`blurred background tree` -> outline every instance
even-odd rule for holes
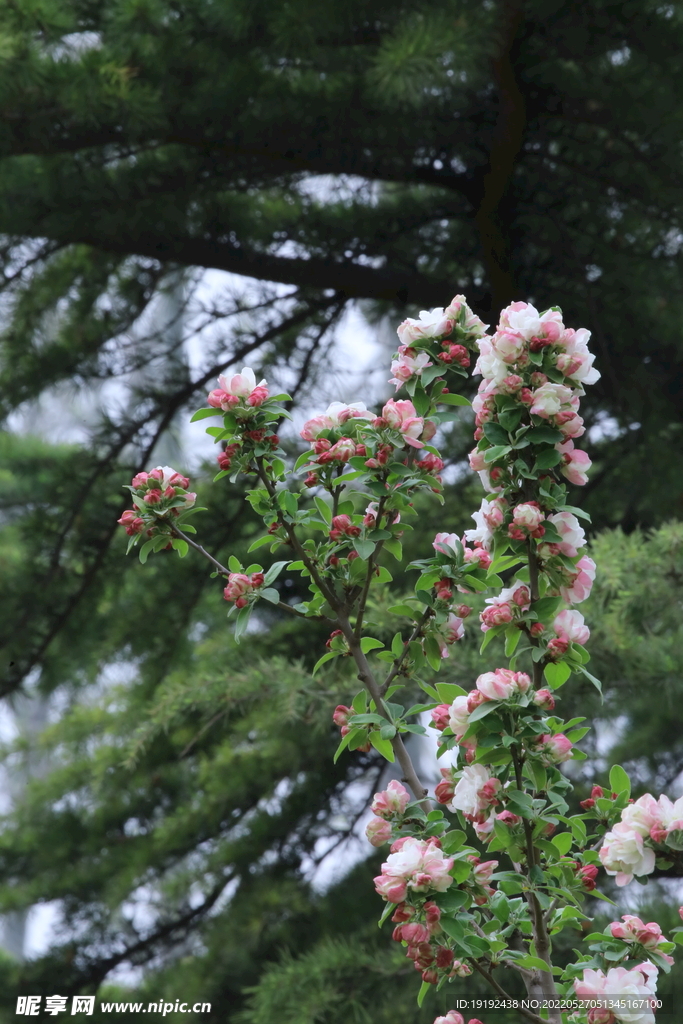
[[[250,362],[289,389],[299,407],[352,382],[332,371],[343,337],[364,323],[383,338],[386,326],[462,291],[489,322],[514,297],[562,305],[567,323],[591,328],[602,379],[586,399],[593,477],[581,497],[593,515],[602,580],[588,611],[606,704],[593,700],[600,740],[581,769],[587,785],[616,758],[636,770],[643,787],[671,787],[682,770],[680,652],[681,563],[679,526],[683,496],[678,457],[682,418],[681,160],[683,8],[680,3],[541,0],[289,3],[195,0],[18,0],[0,10],[0,240],[1,244],[0,407],[8,428],[0,449],[2,693],[10,703],[41,693],[51,725],[38,739],[7,744],[6,771],[34,778],[5,822],[0,840],[0,910],[16,913],[45,902],[60,923],[47,952],[25,963],[2,961],[7,1019],[17,992],[87,992],[115,984],[147,998],[188,996],[214,1003],[210,1019],[260,1024],[276,1014],[286,1024],[433,1019],[433,1005],[415,1015],[415,974],[373,925],[379,905],[369,890],[374,861],[354,838],[354,826],[380,769],[368,754],[331,765],[330,707],[354,692],[344,673],[313,681],[309,672],[323,639],[275,617],[259,624],[269,638],[234,648],[218,587],[195,562],[158,557],[144,569],[123,557],[121,484],[136,470],[164,461],[199,463],[180,425],[221,371]],[[462,529],[480,497],[464,463],[472,428],[464,417],[444,441],[450,458],[446,509],[426,508],[410,545],[423,552],[437,529]],[[239,485],[206,490],[201,540],[212,550],[244,552],[256,528]],[[471,680],[477,647],[470,641],[448,668],[454,679]],[[355,346],[359,361],[371,335],[366,326]],[[389,630],[388,599],[375,615]],[[566,702],[588,699],[574,683]]]

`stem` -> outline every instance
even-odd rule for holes
[[[338,623],[346,639],[357,666],[359,679],[364,685],[375,703],[378,713],[391,723],[391,717],[384,704],[380,687],[360,646],[360,642],[355,633],[347,616],[340,611],[338,617]],[[427,790],[421,781],[403,742],[402,737],[397,733],[391,740],[391,744],[404,776],[416,799],[420,801],[423,809],[427,814],[431,809],[431,802],[426,798]]]
[[[484,967],[474,958],[469,958],[469,962],[486,980],[503,999],[512,1001],[514,997],[510,995]],[[519,1014],[535,1024],[548,1024],[548,1020],[543,1018],[529,1010],[518,1007]]]
[[[381,694],[384,695],[387,691],[393,680],[399,672],[409,652],[409,647],[410,643],[416,640],[429,619],[432,612],[428,607],[423,614],[420,620],[415,626],[400,656],[394,662],[384,682],[381,687]]]
[[[182,539],[191,547],[197,551],[204,557],[211,562],[214,566],[222,575],[229,576],[229,570],[219,562],[204,548],[200,544],[193,540],[175,525],[171,523],[170,526],[173,533],[181,539]]]
[[[539,566],[534,543],[530,537],[527,542],[529,572],[530,594],[530,599],[532,603],[536,602],[539,598]],[[533,661],[533,682],[536,689],[542,687],[544,665],[544,661]],[[533,646],[538,647],[539,643],[538,639],[534,637],[529,637]]]
[[[550,955],[551,945],[543,910],[534,891],[526,892],[526,898],[529,908],[536,955],[548,965],[549,971],[538,970],[532,971],[530,978],[524,978],[529,997],[557,1000],[557,991],[554,978],[551,972],[552,964]],[[531,878],[531,869],[538,864],[538,852],[534,846],[532,827],[528,819],[524,818],[523,823],[526,843],[527,871],[530,886],[534,884]],[[517,788],[521,790],[523,786],[521,763],[514,745],[511,749],[515,773]],[[548,1007],[548,1020],[554,1024],[562,1024],[561,1010]]]

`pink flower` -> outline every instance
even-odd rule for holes
[[[354,525],[350,516],[344,514],[333,517],[329,534],[330,539],[334,541],[339,541],[343,536],[356,537],[360,535],[361,531],[360,527]]]
[[[224,599],[231,602],[234,601],[237,607],[244,607],[247,603],[246,597],[250,593],[258,586],[262,585],[263,581],[263,576],[259,573],[250,576],[243,573],[230,573],[228,577],[228,583],[224,589],[223,593]]]
[[[392,362],[391,371],[394,376],[388,381],[395,384],[397,390],[414,376],[421,376],[423,369],[433,365],[427,352],[417,353],[414,349],[404,346],[400,346],[398,359]]]
[[[650,794],[646,793],[633,802],[628,804],[621,812],[621,822],[630,829],[635,831],[645,838],[650,835],[651,830],[659,825],[661,819],[659,802]]]
[[[474,472],[488,472],[488,465],[485,460],[485,452],[474,449],[468,456],[470,467]]]
[[[461,695],[456,697],[450,706],[448,723],[450,727],[457,739],[461,738],[469,727],[468,695]]]
[[[395,401],[394,399],[389,399],[382,409],[382,418],[390,428],[397,430],[402,434],[406,443],[415,448],[423,448],[423,443],[419,440],[424,428],[424,419],[418,416],[412,402],[408,400]]]
[[[338,705],[332,715],[334,724],[341,728],[348,726],[348,718],[355,714],[352,708],[342,705]]]
[[[658,948],[662,942],[667,942],[658,923],[652,922],[645,924],[638,916],[628,915],[622,915],[622,922],[612,922],[610,928],[612,936],[630,943],[638,943],[647,949],[655,951],[666,959],[668,963],[673,964],[673,958],[664,953]]]
[[[431,710],[431,718],[433,727],[440,731],[442,731],[450,725],[450,705],[444,703],[439,705]]]
[[[126,510],[117,521],[120,525],[124,526],[126,533],[130,536],[141,533],[144,529],[145,524],[143,519],[139,517],[137,510]]]
[[[443,852],[433,843],[408,837],[398,851],[390,855],[382,866],[382,874],[374,879],[377,892],[390,902],[398,903],[403,902],[409,889],[416,892],[422,892],[432,889],[444,893],[454,881],[449,873],[453,865],[453,858],[444,856]]]
[[[458,537],[455,533],[442,533],[437,534],[432,544],[435,551],[447,555],[452,558],[457,557],[459,548],[462,552],[462,545]]]
[[[558,369],[567,377],[580,384],[593,384],[600,378],[600,373],[593,368],[594,356],[588,350],[587,344],[590,337],[590,332],[582,328],[576,331],[567,328],[561,336],[560,341],[564,351],[558,355],[556,362]]]
[[[482,765],[464,767],[462,775],[456,786],[453,798],[449,806],[451,810],[461,810],[466,818],[473,819],[481,815],[493,805],[499,802],[498,794],[501,788],[500,780],[490,774],[488,770]]]
[[[517,527],[521,528],[531,533],[537,530],[544,520],[544,514],[536,502],[529,502],[515,507],[513,511],[513,524]]]
[[[206,401],[213,407],[228,411],[236,406],[243,399],[248,405],[254,406],[261,405],[267,398],[269,394],[266,381],[262,379],[257,386],[254,371],[249,367],[244,367],[241,373],[230,376],[220,375],[218,379],[219,388],[210,393]]]
[[[492,544],[493,532],[503,522],[504,516],[500,501],[495,499],[489,503],[488,499],[483,499],[479,510],[471,515],[477,528],[465,531],[465,538],[478,547],[482,547],[488,550]]]
[[[530,678],[526,673],[509,671],[509,669],[499,668],[494,671],[481,674],[476,681],[476,687],[488,701],[506,700],[519,693],[525,693],[530,687]]]
[[[574,990],[579,999],[593,1001],[603,999],[650,999],[655,996],[658,971],[653,964],[646,962],[628,970],[623,967],[612,968],[605,974],[602,970],[592,969],[584,969],[582,978],[574,980]],[[633,1024],[654,1024],[655,1018],[653,1012],[649,1009],[620,1013],[621,1019],[629,1021]]]
[[[552,628],[560,639],[575,642],[579,644],[585,644],[588,640],[590,636],[590,629],[585,625],[583,616],[580,612],[573,610],[565,609],[556,616],[553,622]]]
[[[386,790],[375,794],[373,800],[371,809],[374,814],[381,818],[390,818],[395,814],[402,815],[410,801],[410,794],[400,782],[396,780],[391,780],[388,785]]]
[[[425,341],[449,335],[453,329],[453,319],[446,315],[443,308],[436,308],[431,311],[422,310],[419,314],[419,319],[408,318],[401,323],[396,330],[402,345],[410,346],[412,342],[421,340]]]
[[[534,744],[534,752],[538,754],[543,764],[550,766],[556,764],[561,763],[570,759],[572,755],[573,744],[565,735],[561,733],[555,734],[545,734],[538,737]]]
[[[555,707],[555,699],[551,691],[545,687],[535,692],[533,696],[533,700],[534,704],[543,710],[547,710],[552,711]]]
[[[547,382],[533,392],[533,402],[530,409],[531,414],[547,419],[554,418],[570,404],[573,397],[571,389],[563,385]]]
[[[659,821],[651,831],[652,838],[659,842],[666,842],[675,849],[683,849],[683,797],[673,802],[665,795],[661,795],[657,803]]]
[[[434,1024],[465,1024],[463,1016],[458,1012],[454,1010],[449,1010],[445,1016],[439,1016],[434,1020]]]
[[[519,363],[523,365],[528,361],[528,345],[525,338],[521,335],[508,330],[496,332],[492,339],[492,344],[493,350],[498,358],[503,362],[507,364],[512,364]]]
[[[392,828],[389,822],[378,817],[373,817],[367,826],[365,833],[367,838],[372,845],[376,847],[383,845],[389,841],[391,837]]]
[[[585,533],[578,520],[572,513],[564,511],[548,516],[547,521],[555,526],[560,536],[561,540],[558,546],[560,553],[572,558],[578,554],[578,549],[585,545]]]
[[[448,647],[464,637],[464,625],[462,620],[452,612],[450,612],[446,622],[434,627],[432,634],[439,645],[441,656],[443,658],[448,658],[449,654]]]
[[[563,599],[570,604],[582,603],[590,595],[596,573],[596,565],[593,559],[585,555],[576,563],[574,575],[570,575],[566,584],[560,587],[560,593]]]
[[[149,474],[145,472],[140,472],[134,476],[131,482],[131,486],[136,489],[140,489],[144,488],[149,478]]]
[[[310,442],[318,438],[322,432],[330,430],[337,430],[350,419],[370,420],[372,415],[362,402],[347,404],[339,402],[332,402],[325,413],[314,417],[305,423],[300,433],[301,438]]]
[[[356,443],[352,439],[346,438],[342,438],[318,457],[317,462],[323,464],[333,461],[338,461],[345,463],[356,454]]]
[[[587,473],[593,463],[586,452],[574,448],[574,442],[570,439],[555,446],[562,456],[562,461],[559,466],[560,471],[571,483],[581,486],[586,484],[588,480]]]
[[[578,867],[577,876],[580,880],[587,891],[593,891],[597,885],[597,881],[598,869],[596,865],[590,864]]]
[[[600,859],[608,874],[614,876],[618,886],[623,886],[632,881],[634,875],[643,876],[653,872],[655,865],[655,854],[653,850],[644,846],[643,836],[625,823],[618,823],[605,835],[603,845],[599,852]]]

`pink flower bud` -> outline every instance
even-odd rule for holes
[[[465,1024],[463,1016],[458,1012],[454,1010],[450,1010],[445,1016],[440,1016],[435,1019],[434,1024]]]
[[[496,818],[504,824],[512,827],[520,823],[522,819],[521,817],[506,809],[496,815]]]
[[[534,749],[540,756],[543,763],[547,765],[552,765],[566,761],[571,758],[571,754],[573,747],[572,742],[562,733],[555,734],[545,734],[537,738],[534,745]]]
[[[449,977],[469,977],[473,972],[473,968],[468,964],[459,960],[455,960],[452,967]]]
[[[467,701],[467,710],[468,714],[471,714],[473,710],[487,699],[481,691],[477,689],[475,689],[468,694]]]
[[[555,638],[550,640],[547,647],[547,654],[552,661],[558,661],[562,659],[568,650],[569,644],[569,640],[566,638]]]
[[[436,708],[432,709],[431,714],[432,726],[442,732],[450,723],[450,705],[446,704],[439,704]]]
[[[452,800],[455,790],[455,783],[448,780],[444,780],[435,786],[435,798],[439,804],[448,804]]]
[[[531,625],[529,631],[533,637],[537,637],[542,635],[545,629],[544,623],[536,622]]]
[[[259,385],[251,392],[247,399],[248,406],[256,407],[262,405],[267,399],[269,395],[269,392],[267,387]]]
[[[587,891],[593,891],[596,887],[597,883],[598,867],[595,865],[590,864],[580,867],[577,873],[577,876],[580,880]]]
[[[392,831],[390,823],[379,817],[374,817],[368,824],[365,831],[366,836],[369,841],[375,848],[385,844],[390,840]]]
[[[441,931],[440,918],[441,920],[441,909],[434,903],[430,901],[424,904],[424,909],[426,917],[426,922],[431,934],[436,934]]]
[[[410,920],[414,915],[414,909],[403,902],[397,906],[391,918],[392,922],[397,923],[403,923]]]
[[[139,517],[136,510],[126,510],[117,521],[120,525],[124,526],[126,533],[130,536],[143,532],[144,527],[144,520]]]
[[[355,713],[352,708],[342,705],[338,705],[335,710],[332,717],[334,724],[340,727],[348,725],[348,719]]]
[[[534,703],[543,710],[552,711],[555,707],[555,699],[551,691],[546,687],[535,692],[533,699]]]
[[[344,514],[333,517],[329,534],[331,540],[339,540],[342,536],[355,537],[359,536],[361,532],[360,527],[354,525],[350,516]]]
[[[408,923],[401,926],[401,934],[402,940],[407,942],[410,946],[418,946],[423,943],[428,943],[430,938],[430,932],[426,925],[419,923]]]
[[[410,795],[406,788],[397,780],[391,780],[385,790],[375,794],[371,808],[373,813],[381,818],[391,818],[394,814],[403,815],[410,800]]]
[[[436,954],[436,966],[440,969],[450,968],[454,960],[454,954],[452,950],[445,946],[438,946]]]
[[[143,500],[149,504],[157,504],[161,501],[162,493],[159,488],[153,488],[148,491]]]
[[[131,482],[131,486],[136,489],[141,489],[145,486],[149,478],[149,474],[145,472],[140,472],[134,476]]]

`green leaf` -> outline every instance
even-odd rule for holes
[[[332,762],[336,763],[343,750],[353,744],[359,743],[364,740],[367,734],[365,729],[355,729],[350,731],[343,737],[338,746]]]
[[[255,550],[262,546],[272,543],[273,539],[272,535],[268,534],[261,537],[252,543],[248,549],[247,553],[250,553]]]
[[[480,655],[484,651],[492,640],[507,628],[505,624],[501,624],[492,627],[486,631],[484,638],[480,647]]]
[[[360,644],[362,652],[366,654],[373,650],[383,648],[385,645],[380,641],[375,638],[368,636],[366,636],[361,639]]]
[[[550,448],[542,450],[538,454],[535,463],[535,467],[538,469],[548,469],[557,465],[562,459],[562,454],[554,448]]]
[[[420,989],[418,993],[417,1000],[418,1007],[422,1007],[425,998],[431,987],[432,987],[430,983],[426,982],[422,982]]]
[[[550,968],[547,963],[538,957],[531,955],[526,955],[519,959],[515,958],[514,961],[515,964],[525,968],[542,970],[546,972],[550,972]]]
[[[583,666],[579,666],[578,671],[582,672],[583,674],[592,684],[598,691],[602,696],[602,685],[600,681],[594,676]]]
[[[279,575],[284,567],[286,567],[289,563],[288,559],[281,561],[277,561],[270,566],[264,576],[264,581],[265,585],[272,583]]]
[[[327,662],[338,656],[337,652],[329,651],[320,658],[315,665],[312,671],[312,675],[315,675],[320,667]]]
[[[522,631],[515,626],[511,626],[506,629],[505,654],[506,657],[512,657],[518,645],[522,635]]]
[[[228,560],[228,567],[231,572],[242,572],[242,566],[238,559],[233,555],[231,555]]]
[[[355,550],[356,550],[361,558],[365,560],[369,559],[375,551],[375,543],[369,540],[358,538],[354,538],[353,542]]]
[[[331,525],[332,519],[332,512],[330,506],[325,500],[318,496],[315,496],[314,502],[323,520],[328,526]]]
[[[207,408],[203,408],[196,411],[193,415],[190,420],[191,423],[199,421],[212,416],[223,415],[222,409]]]
[[[471,402],[462,395],[452,393],[442,394],[438,398],[438,404],[444,404],[456,406],[470,406]]]
[[[511,443],[508,433],[501,425],[494,421],[488,421],[483,428],[484,435],[489,442],[494,446],[507,446]]]
[[[477,706],[468,716],[468,722],[471,724],[485,717],[492,712],[496,710],[498,706],[498,702],[492,701],[486,701]]]
[[[425,656],[430,667],[435,671],[439,671],[442,660],[440,647],[435,638],[430,636],[425,639],[424,646]]]
[[[458,685],[453,683],[437,683],[436,685],[437,699],[439,699],[444,703],[450,704],[458,696],[466,695],[467,691]]]
[[[555,615],[559,609],[562,603],[562,597],[546,597],[538,600],[531,605],[531,609],[538,617],[539,621],[546,621]]]
[[[617,793],[618,796],[625,795],[627,800],[630,796],[631,790],[631,782],[627,773],[622,766],[616,764],[611,769],[609,775],[609,780],[611,791]]]
[[[564,662],[548,663],[544,668],[544,675],[549,685],[552,689],[556,689],[563,685],[569,678],[571,674],[571,668]]]
[[[382,738],[378,732],[374,731],[370,733],[369,739],[372,745],[386,760],[393,763],[395,760],[394,752],[390,740]]]
[[[238,643],[241,636],[246,630],[251,616],[251,606],[247,606],[240,609],[237,616],[234,635],[235,642]]]
[[[548,426],[537,426],[528,431],[525,436],[529,440],[535,444],[543,443],[554,444],[561,443],[564,439],[563,435],[558,429]]]
[[[508,444],[504,446],[494,446],[486,451],[484,457],[484,461],[488,464],[495,462],[507,455],[512,450]]]
[[[564,832],[553,836],[550,841],[557,849],[559,853],[563,856],[568,854],[573,844],[573,838],[572,834],[568,832]]]
[[[403,556],[402,543],[396,539],[386,540],[383,546],[397,561],[402,561]]]
[[[145,564],[147,560],[149,554],[152,550],[154,546],[154,540],[149,540],[142,545],[139,554],[139,559],[142,564]]]
[[[279,604],[280,597],[279,592],[274,588],[266,587],[258,591],[258,596],[263,599],[275,605]]]

